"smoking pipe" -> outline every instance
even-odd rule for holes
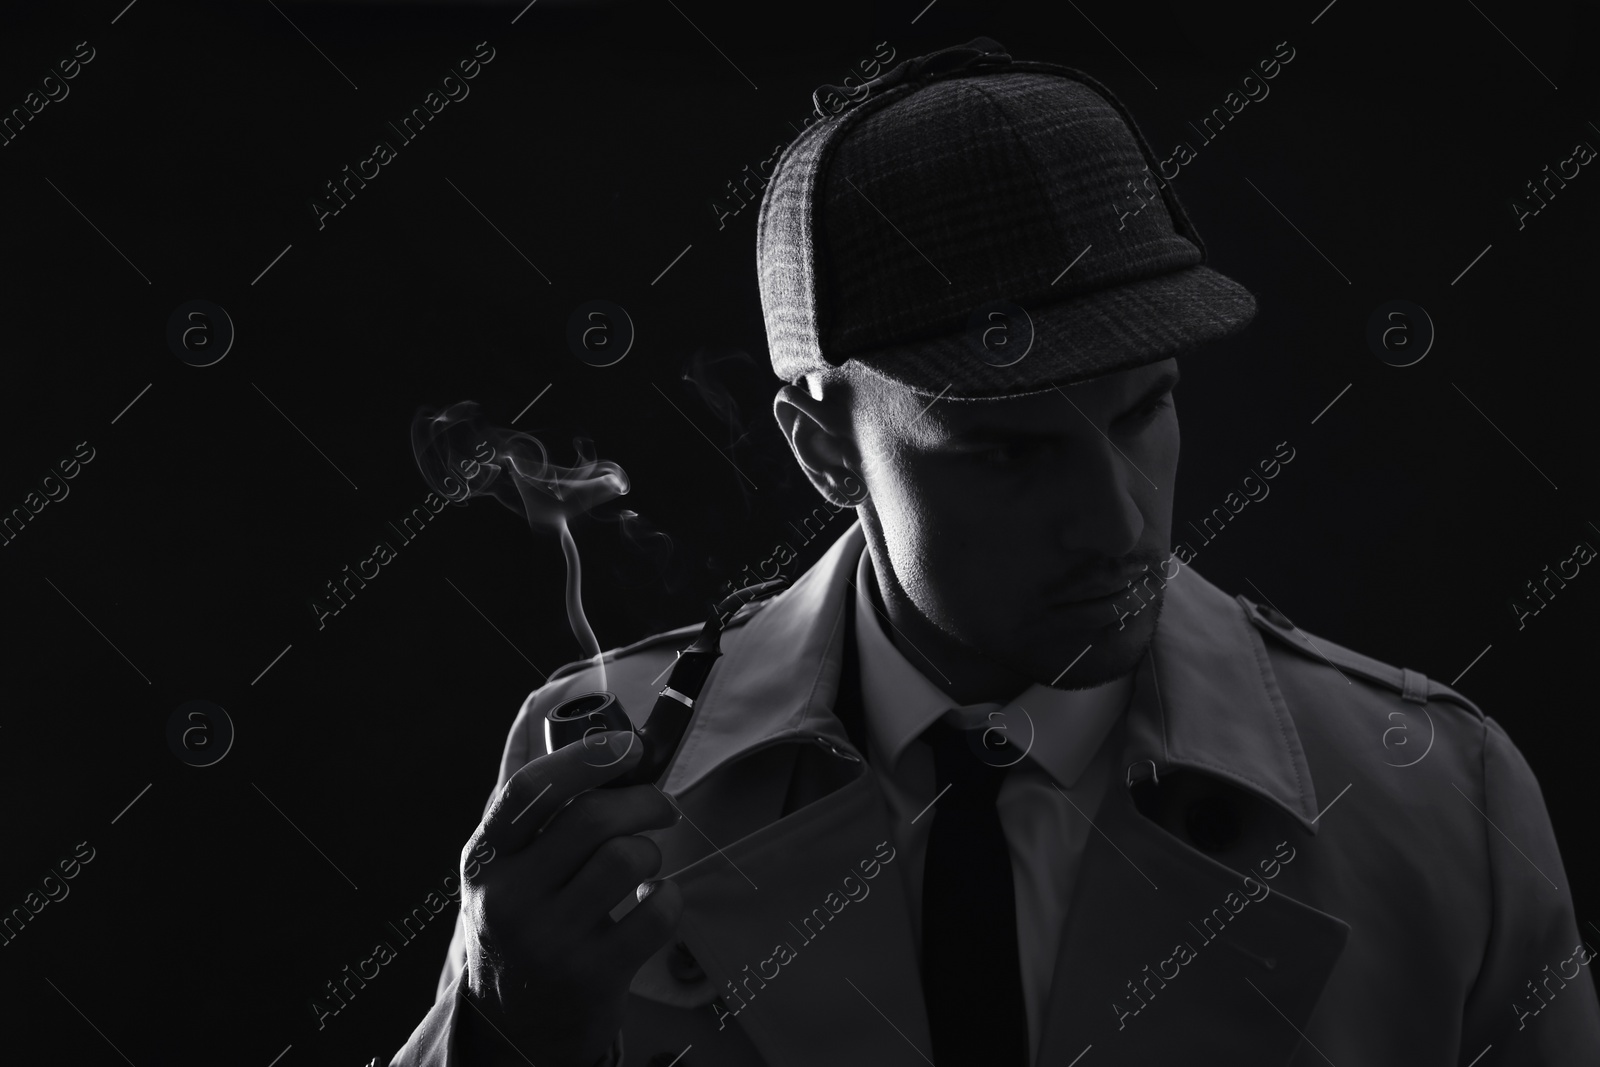
[[[568,699],[546,713],[544,727],[546,753],[580,741],[597,731],[625,731],[643,748],[643,757],[632,770],[605,784],[609,787],[654,783],[666,769],[690,723],[694,707],[715,660],[720,656],[720,635],[728,620],[744,604],[770,596],[788,585],[787,579],[779,579],[741,588],[717,603],[693,642],[678,653],[675,664],[644,725],[636,728],[615,693],[599,691]]]

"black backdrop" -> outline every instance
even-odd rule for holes
[[[1296,57],[1174,181],[1219,267],[1260,295],[1257,325],[1185,364],[1179,535],[1285,440],[1297,458],[1198,558],[1195,566],[1230,591],[1261,591],[1304,628],[1458,686],[1504,724],[1541,778],[1586,933],[1600,916],[1589,757],[1600,737],[1588,691],[1600,581],[1585,569],[1520,630],[1508,601],[1583,538],[1600,547],[1594,454],[1594,241],[1600,180],[1587,165],[1519,229],[1512,199],[1581,141],[1600,148],[1592,26],[1572,6],[1485,0],[1413,11],[1368,0],[1263,5],[811,3],[716,8],[700,0],[462,5],[77,1],[11,7],[0,42],[0,107],[13,108],[85,39],[94,55],[0,152],[4,428],[0,510],[57,495],[0,547],[6,633],[0,726],[0,909],[12,909],[83,841],[95,857],[0,953],[6,1042],[85,1064],[192,1062],[384,1064],[429,1006],[454,911],[447,911],[320,1029],[308,1003],[449,875],[491,787],[505,732],[523,695],[579,651],[565,620],[559,544],[488,500],[445,509],[409,544],[387,531],[425,495],[406,436],[417,407],[476,398],[491,418],[537,433],[564,462],[580,434],[627,470],[637,521],[576,523],[591,620],[606,648],[697,618],[721,582],[765,559],[816,504],[776,433],[753,263],[754,207],[719,222],[711,203],[804,123],[813,86],[839,81],[885,42],[903,57],[987,33],[1020,55],[1084,67],[1120,94],[1162,155],[1282,40]],[[469,88],[319,229],[312,202],[483,41],[494,53]],[[565,342],[572,310],[597,297],[626,307],[638,336],[625,360],[604,369],[579,361]],[[165,734],[174,708],[196,698],[223,706],[238,733],[225,759],[203,769],[179,762]],[[1425,307],[1438,338],[1420,364],[1389,366],[1366,344],[1368,316],[1396,298]],[[173,310],[196,298],[224,307],[238,334],[221,363],[191,367],[166,342]],[[319,629],[310,601],[383,538],[398,555]],[[66,483],[40,480],[83,441],[94,456]]]

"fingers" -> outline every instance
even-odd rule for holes
[[[566,885],[608,839],[673,826],[678,818],[677,811],[662,793],[649,784],[591,791],[578,797],[552,820],[541,836],[538,848],[538,865],[547,884],[553,888]]]
[[[498,852],[515,853],[532,840],[550,817],[575,796],[615,779],[636,765],[644,753],[636,736],[622,731],[606,731],[588,735],[584,740],[530,761],[512,774],[490,807],[474,837],[486,839]]]
[[[676,934],[684,909],[681,890],[676,883],[666,879],[655,883],[655,888],[646,899],[598,936],[594,945],[602,960],[631,976],[657,951]]]
[[[618,836],[603,842],[557,895],[558,906],[575,921],[584,925],[605,924],[609,913],[624,899],[631,896],[639,883],[657,873],[662,865],[662,852],[655,842],[643,836]]]

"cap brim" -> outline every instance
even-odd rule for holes
[[[1013,322],[1007,322],[1007,347],[1029,341],[1025,355],[1003,367],[992,364],[969,332],[895,345],[851,358],[865,370],[924,395],[958,399],[994,398],[1029,394],[1161,361],[1198,345],[1236,334],[1252,321],[1257,309],[1255,297],[1243,286],[1208,266],[1200,265],[1041,306],[1022,305],[1031,323],[1031,339]],[[1002,361],[1013,348],[995,347],[990,358]]]

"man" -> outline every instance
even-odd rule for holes
[[[778,391],[774,414],[807,478],[832,505],[856,507],[858,522],[780,596],[741,609],[660,786],[595,789],[638,762],[618,733],[542,756],[544,713],[602,685],[594,664],[569,664],[529,698],[511,729],[496,793],[466,850],[492,845],[496,859],[464,882],[462,916],[434,1005],[394,1064],[1043,1064],[1550,1065],[1600,1062],[1600,1014],[1557,850],[1534,776],[1502,729],[1451,688],[1303,633],[1273,609],[1224,594],[1193,571],[1170,537],[1179,436],[1171,394],[1187,352],[1242,328],[1255,313],[1250,293],[1205,265],[1204,246],[1167,186],[1132,214],[1122,206],[1154,157],[1119,103],[1092,78],[1061,67],[1017,61],[982,38],[898,65],[783,153],[758,220],[758,270]],[[637,714],[649,706],[690,626],[611,653],[604,684]],[[1270,479],[1292,451],[1260,466]]]

